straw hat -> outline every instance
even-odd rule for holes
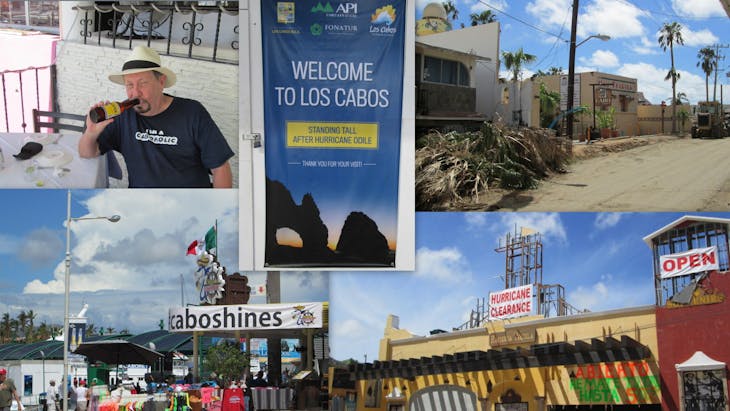
[[[176,75],[168,68],[162,66],[159,54],[151,48],[144,46],[138,46],[133,49],[131,54],[124,63],[121,72],[113,73],[109,75],[109,80],[120,85],[124,85],[124,75],[137,73],[147,71],[156,71],[166,76],[165,88],[173,86],[176,81]]]

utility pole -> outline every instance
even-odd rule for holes
[[[567,113],[566,120],[567,121],[566,130],[567,137],[572,140],[573,134],[573,112],[572,114],[573,104],[574,87],[575,67],[576,39],[578,12],[579,8],[579,0],[573,0],[572,13],[572,19],[570,43],[568,78],[567,92],[566,113]]]
[[[720,52],[720,48],[730,48],[730,45],[726,44],[724,45],[718,44],[712,45],[715,49],[715,73],[714,78],[713,97],[713,101],[717,101],[717,83],[720,61],[721,59],[724,60],[726,56],[721,56]]]

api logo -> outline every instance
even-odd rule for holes
[[[376,9],[375,13],[371,15],[370,33],[382,35],[394,35],[397,30],[395,27],[391,27],[396,19],[396,11],[392,5],[388,5],[383,7]]]
[[[321,2],[318,2],[317,5],[311,8],[311,13],[324,13],[328,17],[337,17],[344,18],[348,17],[352,18],[357,17],[357,3],[342,3],[338,4],[336,8],[333,8],[330,2],[326,2],[324,6]]]
[[[321,25],[317,23],[315,23],[310,26],[310,31],[313,36],[318,36],[322,34],[323,29]]]

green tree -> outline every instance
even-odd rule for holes
[[[684,132],[685,125],[688,120],[689,120],[690,116],[689,112],[685,109],[681,109],[677,114],[678,115],[678,119],[680,123],[680,128],[682,132],[683,134]]]
[[[475,26],[483,24],[491,23],[496,21],[496,15],[493,14],[491,10],[485,10],[479,13],[474,13],[470,14],[471,26]]]
[[[531,63],[536,60],[536,56],[531,54],[525,53],[521,47],[517,51],[513,52],[503,51],[502,56],[506,69],[512,72],[513,76],[512,80],[516,83],[516,88],[519,99],[518,121],[521,126],[522,122],[521,90],[520,83],[523,65]]]
[[[548,127],[554,118],[560,102],[560,93],[556,91],[552,91],[548,90],[544,83],[541,80],[539,90],[540,112],[540,126],[544,128]]]
[[[697,67],[701,67],[706,76],[706,101],[709,101],[709,77],[717,66],[717,62],[715,52],[715,50],[710,47],[701,48],[696,56],[701,60],[697,63]]]
[[[2,320],[0,323],[0,330],[2,337],[2,342],[5,343],[11,341],[12,337],[11,319],[10,314],[6,312],[3,315]]]
[[[660,31],[658,41],[664,52],[668,48],[670,49],[671,67],[665,79],[666,80],[672,80],[672,102],[676,102],[676,83],[680,76],[675,67],[674,55],[673,50],[675,44],[683,45],[684,41],[682,35],[682,25],[676,22],[671,23],[665,23]],[[676,105],[672,104],[672,133],[676,135],[677,129]]]
[[[447,19],[456,20],[458,19],[459,12],[454,3],[453,0],[449,0],[447,1],[442,3],[443,7],[447,14]]]
[[[667,98],[667,101],[670,101],[670,104],[675,104],[679,105],[686,104],[684,103],[689,104],[689,100],[686,93],[684,92],[678,92],[676,96],[675,103],[671,103],[672,99],[672,97]]]
[[[238,343],[224,343],[211,347],[205,355],[205,364],[207,369],[216,373],[223,381],[224,386],[228,386],[232,379],[239,379],[249,367],[250,361],[246,353],[242,351]]]

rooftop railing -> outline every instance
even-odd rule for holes
[[[86,5],[77,5],[72,8],[81,14],[78,20],[80,40],[85,44],[132,49],[135,45],[142,44],[153,47],[164,54],[231,64],[238,64],[238,1],[146,2],[96,2]]]

